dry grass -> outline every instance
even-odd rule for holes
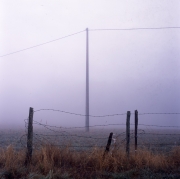
[[[25,155],[25,151],[15,151],[11,145],[5,150],[0,148],[0,158],[1,178],[41,178],[53,178],[51,179],[60,178],[139,178],[144,175],[146,179],[149,175],[153,176],[164,176],[164,174],[176,178],[176,177],[180,178],[180,147],[174,148],[171,152],[167,154],[153,153],[147,150],[139,150],[136,155],[132,152],[128,160],[125,152],[121,150],[114,151],[108,154],[103,158],[104,151],[100,149],[96,148],[89,151],[80,152],[76,151],[72,151],[68,148],[60,148],[49,145],[47,145],[38,150],[34,150],[31,164],[27,167],[24,167]]]

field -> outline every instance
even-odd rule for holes
[[[89,133],[84,131],[84,129],[58,129],[54,127],[45,129],[44,128],[34,128],[33,149],[32,161],[30,165],[26,166],[24,164],[26,153],[26,130],[1,130],[0,135],[0,165],[1,171],[0,175],[2,179],[5,178],[53,178],[103,178],[162,178],[180,178],[180,139],[179,130],[159,129],[138,129],[138,149],[135,153],[134,146],[134,131],[131,131],[130,146],[130,154],[129,159],[126,154],[126,137],[124,129],[102,128],[91,129]],[[104,154],[105,149],[110,132],[114,133],[112,142],[109,153]]]
[[[77,150],[83,150],[91,148],[96,146],[97,147],[105,148],[110,132],[114,132],[113,133],[112,147],[124,148],[126,143],[126,134],[124,129],[103,128],[91,129],[90,132],[85,132],[84,128],[82,129],[69,129],[63,128],[59,129],[51,128],[46,129],[42,128],[34,128],[33,142],[34,148],[38,148],[45,144],[50,144],[55,146],[64,147],[68,146]],[[162,152],[170,151],[174,147],[180,145],[180,134],[179,130],[175,129],[138,129],[138,148],[147,148],[151,150]],[[0,144],[1,148],[7,147],[11,144],[17,150],[26,148],[27,130],[22,129],[16,130],[5,130],[1,129],[0,132]],[[134,131],[131,131],[130,136],[130,140],[131,150],[134,150],[133,144],[134,146]]]

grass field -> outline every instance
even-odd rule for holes
[[[125,134],[123,129],[119,130],[109,129],[93,129],[90,133],[86,133],[82,130],[63,130],[65,129],[52,130],[34,129],[34,141],[32,162],[29,166],[25,166],[24,164],[26,153],[26,135],[24,130],[13,130],[5,131],[1,130],[0,135],[0,178],[28,178],[34,179],[45,178],[49,179],[68,178],[107,178],[111,179],[130,178],[180,178],[180,136],[177,130],[162,130],[142,129],[146,131],[139,130],[138,139],[138,149],[136,154],[134,150],[134,139],[133,130],[131,133],[130,156],[128,159],[125,152]],[[103,157],[106,144],[110,132],[117,134],[112,137],[116,139],[116,143],[112,142],[111,148],[110,152]]]

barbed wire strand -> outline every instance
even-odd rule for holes
[[[51,109],[40,109],[33,112],[46,111],[51,111],[65,113],[73,115],[81,116],[86,117],[84,116],[95,117],[109,117],[113,116],[126,115],[126,113],[116,114],[101,115],[88,115],[77,113],[69,112],[61,110]]]
[[[39,122],[35,121],[32,123],[35,124],[40,125],[45,126],[43,125],[47,126],[61,129],[79,129],[77,128],[81,129],[84,128],[82,129],[86,128],[86,126],[82,127],[84,126],[69,127],[56,126],[52,125],[43,124]],[[111,124],[99,125],[95,125],[89,126],[90,128],[97,127],[101,127],[116,126],[124,126],[127,124],[121,123],[114,123],[116,124]],[[180,128],[180,126],[166,126],[156,125],[142,124],[138,124],[138,126],[146,126],[153,127],[168,128]],[[136,125],[134,124],[129,124],[132,125]]]
[[[107,117],[116,116],[123,115],[127,115],[127,113],[118,113],[114,114],[100,115],[88,115],[77,113],[70,112],[57,109],[38,109],[40,110],[35,110],[34,113],[36,112],[43,111],[49,111],[58,112],[74,115],[81,116],[86,117],[84,116],[95,117]],[[161,115],[165,114],[163,115],[179,115],[180,113],[176,112],[172,113],[168,112],[170,113],[162,113],[164,112],[157,113],[159,112],[154,113],[150,112],[152,113],[140,113],[137,115],[154,115],[152,114],[156,115],[155,114]],[[135,113],[130,113],[133,114]]]
[[[154,127],[167,128],[180,128],[180,126],[166,126],[156,125],[142,124],[138,124],[138,126],[145,126]],[[134,125],[136,124],[132,124],[130,125]]]
[[[107,139],[105,138],[96,138],[91,136],[87,136],[73,135],[71,134],[66,131],[63,131],[64,132],[68,133],[68,135],[62,134],[58,136],[66,136],[77,137],[86,138],[99,139]],[[50,129],[48,125],[45,125],[41,124],[42,126],[51,131],[57,133],[62,133],[62,131],[58,131],[56,131],[52,129]],[[43,134],[37,134],[40,135],[47,136],[49,135]],[[57,134],[55,135],[50,135],[53,136],[57,136]]]
[[[69,127],[56,126],[44,124],[40,123],[36,121],[34,121],[33,124],[43,125],[41,126],[45,125],[51,127],[58,128],[62,129],[60,128],[65,129],[79,129],[77,128],[81,129],[84,128],[82,129],[86,128],[86,126],[82,127],[84,126]],[[111,126],[115,126],[120,125],[118,126],[122,125],[123,126],[127,124],[122,124],[124,123],[120,124],[112,124],[98,125],[89,126],[90,128],[97,127],[104,127]]]
[[[46,126],[56,128],[60,128],[62,127],[48,125],[47,124],[43,124],[36,121],[34,121],[33,124],[39,125],[44,127],[48,127]],[[65,131],[59,131],[62,132],[67,132]],[[53,129],[53,131],[54,131],[54,130]]]
[[[164,115],[162,114],[167,115],[179,115],[180,113],[176,112],[170,113],[172,112],[167,113],[159,112],[161,113],[156,112],[156,113],[151,112],[153,113],[140,113],[137,115],[157,115],[155,114],[160,115]]]
[[[34,135],[45,136],[58,136],[71,137],[85,138],[94,139],[108,139],[108,137],[99,138],[90,136],[85,136],[75,135],[69,134],[71,135],[60,134],[62,135],[53,134],[55,135],[51,134],[42,134],[38,133],[40,134],[36,134]],[[59,131],[54,131],[57,132]]]
[[[149,133],[145,133],[146,136],[146,134],[151,135],[167,135],[165,136],[169,135],[171,136],[174,135],[180,135],[180,134],[176,133],[171,133],[169,134],[165,133],[167,134],[159,133],[153,133],[147,132]]]

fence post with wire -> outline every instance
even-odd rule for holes
[[[27,165],[31,162],[33,147],[33,118],[34,110],[31,106],[29,110],[28,126],[27,142],[27,149],[26,154],[25,165]]]
[[[126,127],[126,153],[128,158],[129,158],[130,144],[130,115],[131,115],[130,111],[127,111]]]
[[[105,151],[104,152],[103,158],[104,156],[105,158],[105,154],[109,152],[111,144],[113,133],[111,132],[108,139]]]
[[[135,110],[135,153],[137,150],[137,136],[138,122],[138,112],[139,111]]]

